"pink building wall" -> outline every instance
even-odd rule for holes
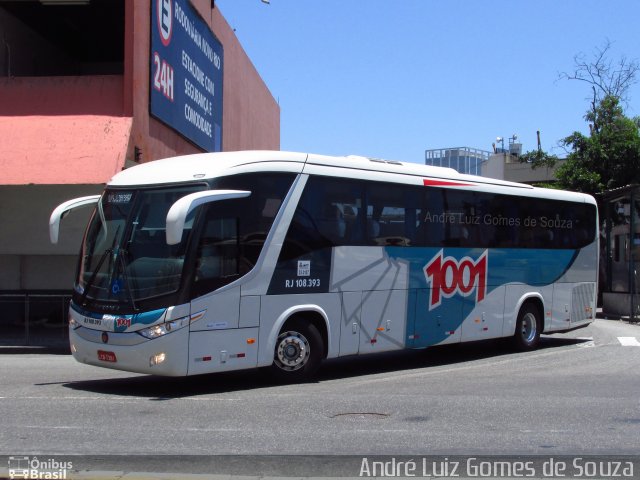
[[[64,77],[0,77],[0,185],[49,184],[98,184],[106,182],[129,162],[139,161],[144,162],[177,155],[201,152],[199,148],[172,129],[149,115],[150,24],[151,0],[125,0],[125,46],[123,75]],[[211,0],[190,0],[223,45],[224,55],[222,147],[225,151],[259,149],[279,150],[280,146],[280,110],[276,102],[219,10],[210,8]],[[135,158],[136,147],[140,154]]]
[[[0,78],[0,185],[21,185],[97,184],[104,183],[124,167],[132,124],[132,118],[123,115],[123,87],[122,76],[79,76],[75,77],[30,77]]]

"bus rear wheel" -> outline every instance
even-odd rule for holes
[[[541,315],[537,306],[532,303],[526,303],[520,310],[516,324],[516,328],[513,340],[514,347],[520,351],[525,351],[534,349],[538,346],[540,338],[540,334],[542,327],[542,322]]]
[[[313,324],[300,322],[285,328],[281,331],[276,341],[273,363],[271,369],[273,375],[277,380],[287,382],[296,382],[308,378],[315,373],[321,362],[323,351],[323,344],[322,337],[318,330]]]

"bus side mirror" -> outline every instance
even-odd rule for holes
[[[175,245],[181,242],[183,229],[185,224],[186,218],[191,211],[202,204],[231,199],[243,198],[250,195],[251,191],[229,190],[209,190],[194,193],[184,196],[175,202],[168,211],[166,219],[166,243],[169,245]]]
[[[96,203],[100,200],[101,195],[93,195],[89,196],[81,197],[64,202],[54,209],[49,220],[49,228],[50,240],[52,244],[57,244],[59,236],[59,230],[60,222],[69,211],[79,207]]]

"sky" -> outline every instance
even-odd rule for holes
[[[537,149],[536,131],[540,129],[542,149],[564,158],[565,151],[558,142],[576,130],[589,134],[584,115],[589,106],[590,86],[582,82],[559,79],[560,72],[572,72],[577,53],[592,58],[596,49],[611,41],[610,59],[640,59],[640,0],[270,0],[270,5],[258,0],[215,0],[215,7],[219,8],[281,108],[281,149],[332,155],[358,155],[420,163],[424,163],[425,149],[468,147],[490,151],[498,136],[506,140],[516,134],[525,151]],[[631,117],[640,115],[640,82],[631,87],[625,113]]]

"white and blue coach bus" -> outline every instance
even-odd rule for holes
[[[296,381],[313,373],[324,358],[507,337],[521,350],[536,348],[541,333],[563,332],[588,325],[594,319],[597,287],[598,225],[596,202],[587,195],[459,174],[451,169],[356,157],[331,157],[285,152],[234,152],[183,156],[139,165],[114,175],[102,195],[71,200],[59,206],[50,216],[51,241],[56,242],[62,216],[75,207],[96,203],[82,243],[69,317],[71,351],[78,362],[148,374],[179,376],[269,366],[277,376]]]

